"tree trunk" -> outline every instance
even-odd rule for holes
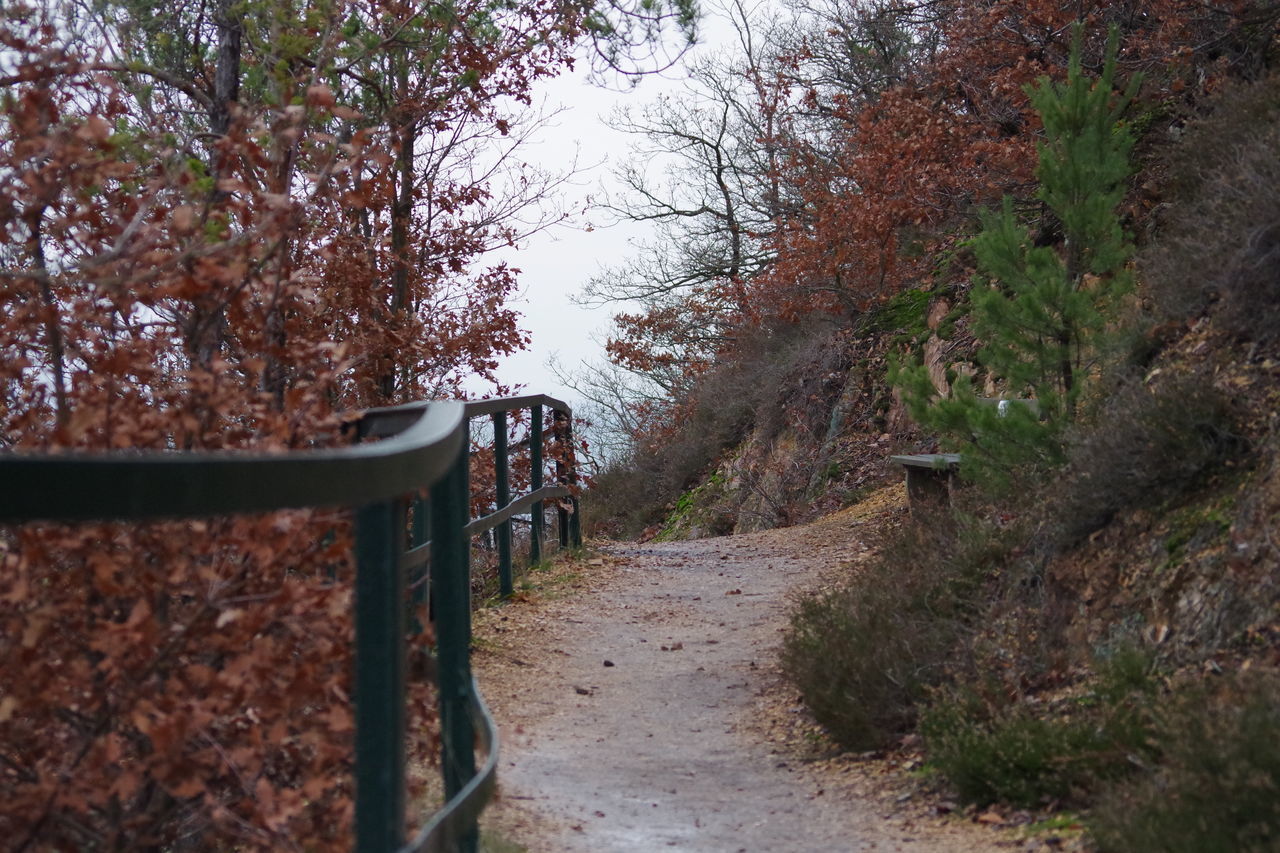
[[[227,135],[231,125],[232,107],[239,97],[243,24],[237,13],[235,0],[220,0],[213,19],[218,31],[218,42],[212,103],[209,109],[210,131],[220,137]],[[216,295],[205,294],[195,300],[185,325],[187,350],[193,366],[209,368],[215,355],[222,347],[226,321],[220,298]],[[220,150],[216,141],[210,153],[209,170],[216,183],[210,199],[211,208],[224,197],[216,184],[224,169]]]
[[[389,322],[393,327],[400,323],[409,305],[409,232],[413,207],[414,155],[416,140],[416,122],[405,115],[400,132],[396,167],[398,175],[397,193],[391,209],[391,228],[392,284]],[[397,362],[394,353],[387,352],[385,368],[379,382],[384,404],[395,403]],[[402,60],[397,75],[401,97],[406,96],[409,84],[407,64]]]

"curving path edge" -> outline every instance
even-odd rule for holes
[[[495,808],[505,834],[534,853],[601,851],[645,853],[670,849],[698,853],[777,851],[987,851],[1005,847],[990,830],[959,822],[905,820],[885,808],[884,799],[864,797],[865,780],[817,772],[759,726],[759,707],[782,692],[775,661],[791,595],[817,584],[832,571],[854,566],[866,550],[858,533],[889,505],[900,502],[899,489],[805,528],[672,543],[610,544],[587,577],[566,582],[565,595],[485,611],[477,623],[481,642],[475,659],[480,681],[502,729],[501,798]]]

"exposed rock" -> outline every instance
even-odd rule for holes
[[[950,360],[948,356],[948,343],[935,335],[930,337],[923,347],[923,359],[925,367],[936,392],[941,396],[948,395],[950,387],[947,377],[947,370],[950,365]]]
[[[933,301],[929,308],[926,320],[927,327],[932,331],[936,332],[939,328],[951,309],[950,302],[944,298],[940,298]]]

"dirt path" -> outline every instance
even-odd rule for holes
[[[982,851],[1008,845],[989,829],[933,817],[876,778],[865,762],[810,762],[796,699],[779,680],[775,660],[790,592],[819,584],[824,572],[855,564],[862,550],[857,531],[899,498],[887,491],[874,500],[807,528],[678,543],[610,546],[578,576],[561,578],[556,592],[481,613],[476,665],[480,682],[502,728],[501,799],[495,811],[505,834],[535,853],[586,851]]]

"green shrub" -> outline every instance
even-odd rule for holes
[[[866,569],[838,588],[799,602],[792,613],[782,652],[783,669],[801,693],[815,717],[841,746],[860,750],[880,747],[913,726],[926,689],[942,680],[946,663],[979,611],[981,592],[1007,550],[1003,535],[983,524],[961,523],[955,535],[916,524],[901,532]]]
[[[1242,439],[1237,435],[1230,399],[1213,387],[1210,375],[1195,375],[1166,379],[1149,386],[1136,376],[1121,380],[1090,424],[1076,428],[1068,439],[1068,463],[1060,485],[1051,492],[1049,516],[1061,545],[1069,545],[1101,527],[1121,510],[1159,505],[1202,485],[1206,476],[1240,451]]]
[[[1274,341],[1280,336],[1280,195],[1274,191],[1280,180],[1280,77],[1274,74],[1260,82],[1231,91],[1219,101],[1211,117],[1192,127],[1173,159],[1171,194],[1177,204],[1153,248],[1144,252],[1139,265],[1150,281],[1160,319],[1181,323],[1214,303],[1221,323],[1230,333],[1247,340]]]
[[[1106,781],[1131,774],[1150,754],[1150,712],[1154,691],[1150,658],[1134,650],[1125,650],[1097,663],[1098,673],[1092,691],[1046,706],[1007,698],[1000,687],[983,691],[972,685],[938,692],[920,721],[929,759],[946,777],[963,800],[981,804],[1001,802],[1030,807],[1052,802],[1081,804]]]
[[[895,295],[869,313],[859,331],[866,335],[883,332],[895,333],[897,341],[911,344],[924,337],[928,331],[926,317],[932,292],[909,287]]]
[[[704,482],[681,495],[677,500],[674,507],[664,520],[662,529],[655,538],[659,541],[672,541],[693,536],[696,529],[701,536],[720,536],[732,533],[736,519],[733,513],[718,505],[724,499],[726,479],[722,470],[717,470]]]
[[[1099,845],[1105,852],[1156,851],[1163,853],[1261,853],[1280,848],[1280,681],[1272,674],[1233,679],[1215,695],[1203,690],[1190,691],[1160,713],[1156,739],[1163,753],[1158,771],[1113,787],[1103,796],[1088,823]]]
[[[1099,748],[1091,725],[1081,720],[1042,720],[1021,704],[1011,706],[997,717],[984,717],[981,705],[973,700],[946,699],[931,707],[922,718],[921,729],[926,741],[929,760],[941,770],[963,800],[983,804],[1000,801],[1022,806],[1036,806],[1052,800],[1067,800],[1078,787],[1082,770],[1076,758]]]

